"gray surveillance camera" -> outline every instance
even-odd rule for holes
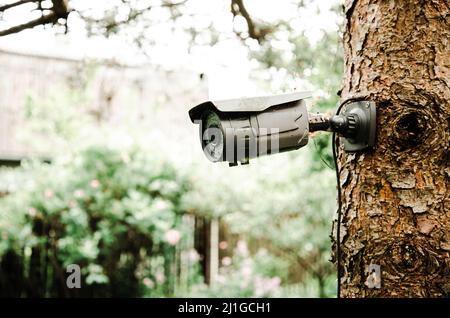
[[[248,165],[249,159],[261,156],[299,149],[307,144],[309,132],[321,130],[328,131],[335,131],[347,138],[345,144],[349,151],[356,151],[368,147],[373,147],[374,142],[375,112],[375,105],[371,103],[360,107],[354,105],[347,113],[346,109],[343,115],[334,116],[330,118],[322,114],[309,114],[307,110],[305,100],[313,95],[309,92],[298,92],[294,93],[271,96],[236,99],[217,101],[207,101],[196,106],[189,111],[189,115],[192,122],[200,125],[199,133],[201,144],[204,152],[208,159],[213,162],[228,161],[231,167],[239,163]]]

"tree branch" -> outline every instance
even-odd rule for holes
[[[62,18],[66,19],[70,11],[69,9],[68,0],[52,0],[53,8],[52,6],[52,11],[54,11],[58,17],[58,18]]]
[[[95,19],[85,15],[79,11],[77,12],[80,18],[86,22],[90,24],[94,24],[101,27],[105,30],[107,36],[112,33],[116,32],[118,27],[128,24],[137,20],[144,14],[154,8],[168,8],[170,9],[185,4],[188,0],[182,0],[178,2],[162,1],[160,5],[153,4],[141,9],[131,9],[127,17],[121,20],[111,19],[113,20],[108,20],[103,18]],[[125,0],[122,0],[122,3],[127,4]]]
[[[19,0],[19,1],[1,6],[0,7],[0,12],[3,12],[11,8],[24,4],[32,2],[40,2],[43,0]]]
[[[26,29],[34,28],[34,27],[51,23],[57,23],[59,18],[67,19],[68,15],[70,11],[68,4],[68,0],[52,0],[53,5],[51,9],[50,13],[41,16],[41,17],[31,21],[8,28],[8,29],[0,31],[0,36],[4,36],[20,32]],[[40,4],[42,0],[21,0],[14,3],[0,7],[0,13],[6,10],[26,3],[33,2]],[[43,12],[44,10],[40,6],[37,8]]]
[[[37,26],[55,22],[57,21],[59,17],[57,16],[55,12],[52,12],[48,14],[40,17],[40,18],[30,21],[26,23],[15,26],[5,30],[0,31],[0,36],[5,36],[11,34],[20,32],[26,29],[32,28]]]
[[[245,20],[247,24],[249,37],[255,39],[260,43],[264,40],[267,35],[273,32],[274,27],[265,27],[257,24],[252,18],[246,8],[244,4],[243,0],[231,0],[231,11],[234,17],[238,16],[238,15],[242,16]],[[239,34],[238,32],[238,36],[242,36]]]

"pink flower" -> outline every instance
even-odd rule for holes
[[[251,266],[250,266],[247,265],[242,267],[241,272],[243,276],[244,279],[250,279],[253,271]]]
[[[233,260],[229,257],[227,256],[222,259],[222,264],[223,266],[227,266],[231,265],[232,261]]]
[[[50,199],[51,198],[54,196],[54,191],[53,191],[50,189],[46,189],[44,194],[46,198]]]
[[[37,212],[37,211],[34,207],[30,207],[28,210],[28,214],[32,217],[36,216]]]
[[[280,287],[281,279],[277,276],[273,278],[270,281],[270,286],[275,290]]]
[[[237,242],[237,251],[239,255],[243,256],[247,256],[248,254],[248,250],[247,243],[244,241],[241,240]]]
[[[74,191],[74,194],[75,198],[82,198],[84,195],[84,191],[80,189],[78,189]]]
[[[256,277],[254,282],[255,292],[255,296],[257,297],[261,297],[269,295],[274,292],[280,287],[281,280],[277,275],[276,277],[270,278],[260,277]]]
[[[76,201],[72,200],[71,199],[68,203],[69,207],[73,208],[76,207],[77,203],[76,205]]]
[[[163,272],[159,271],[158,271],[155,276],[157,282],[160,284],[164,283],[165,279],[165,276]]]
[[[254,281],[255,296],[258,297],[262,297],[265,293],[264,283],[262,278],[258,276],[257,276]]]
[[[122,161],[126,164],[130,162],[130,156],[126,153],[122,153],[120,156]]]
[[[193,262],[197,262],[199,259],[199,255],[195,249],[193,249],[188,252],[188,257],[189,261]]]
[[[173,246],[177,244],[181,237],[181,236],[180,232],[174,229],[171,229],[165,233],[165,238],[168,243]]]
[[[225,277],[222,275],[218,275],[216,278],[216,282],[220,284],[224,284],[226,281]]]
[[[155,204],[155,208],[159,210],[163,210],[168,208],[169,206],[167,202],[162,200],[158,200]]]
[[[90,186],[95,189],[96,187],[97,189],[100,185],[100,184],[99,180],[95,179],[93,179],[92,181],[91,179]]]
[[[154,282],[149,278],[147,277],[143,279],[143,283],[146,287],[150,289],[154,288]]]
[[[229,244],[225,241],[221,241],[219,244],[219,248],[223,250],[226,249],[227,249],[228,245]]]

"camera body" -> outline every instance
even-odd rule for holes
[[[287,151],[299,149],[307,144],[309,131],[308,116],[305,99],[311,97],[311,92],[298,92],[296,93],[286,94],[264,97],[259,97],[218,101],[209,101],[192,108],[189,112],[191,121],[200,125],[199,131],[202,148],[208,159],[214,162],[221,161],[228,161],[231,165],[235,165],[239,162],[246,165],[251,158]]]

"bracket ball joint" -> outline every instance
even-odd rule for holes
[[[314,115],[310,115],[310,132],[321,130],[325,130],[337,133],[342,138],[345,151],[352,152],[363,150],[367,148],[373,148],[375,145],[376,121],[376,107],[374,102],[366,101],[358,101],[346,105],[340,114],[335,115],[330,118],[327,118],[320,114]],[[316,119],[316,115],[320,120]]]

